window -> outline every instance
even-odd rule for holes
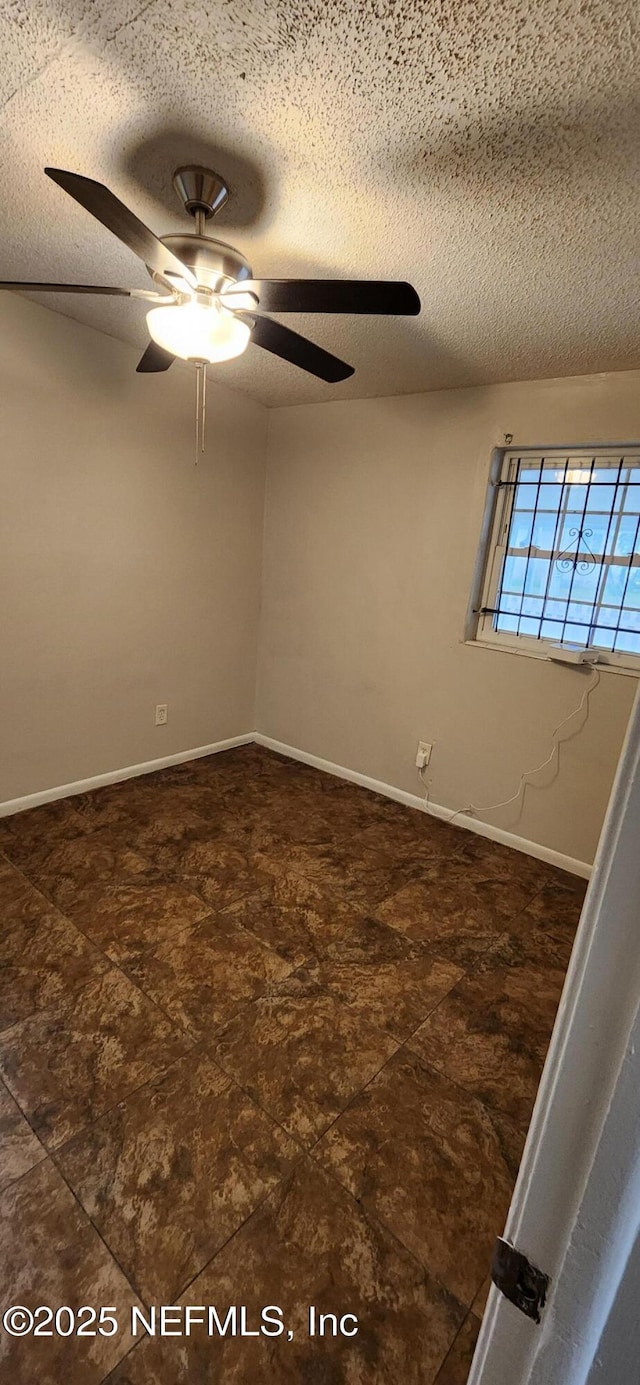
[[[541,451],[507,449],[501,455],[501,466],[492,483],[493,514],[475,632],[476,639],[543,655],[552,644],[598,650],[599,661],[640,671],[640,451],[595,448],[569,452],[554,448]]]

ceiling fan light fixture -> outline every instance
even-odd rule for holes
[[[147,313],[147,325],[152,339],[162,348],[178,358],[212,364],[234,358],[243,353],[249,343],[251,332],[250,327],[216,302],[204,303],[192,300],[187,302],[154,308]]]

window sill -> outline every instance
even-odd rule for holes
[[[467,638],[460,641],[464,645],[532,659],[545,662],[554,662],[549,654],[543,653],[533,649],[515,647],[511,644],[503,643],[497,640],[485,640],[477,638]],[[604,662],[597,662],[596,666],[600,673],[606,673],[636,678],[640,678],[640,664],[636,669],[618,664],[611,664]],[[584,669],[587,665],[566,663],[564,667]]]

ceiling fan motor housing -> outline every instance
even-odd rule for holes
[[[234,247],[206,236],[186,233],[177,233],[162,237],[162,243],[196,274],[198,283],[214,291],[219,291],[233,283],[253,278],[251,267],[245,257]],[[152,276],[157,283],[163,284],[162,276],[152,272]]]

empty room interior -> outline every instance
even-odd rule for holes
[[[488,1296],[505,1292],[495,1265],[640,675],[639,13],[631,0],[361,0],[361,4],[187,0],[0,2],[0,591],[0,1251],[2,1379],[87,1385],[177,1385],[256,1381],[344,1385],[466,1385]]]

